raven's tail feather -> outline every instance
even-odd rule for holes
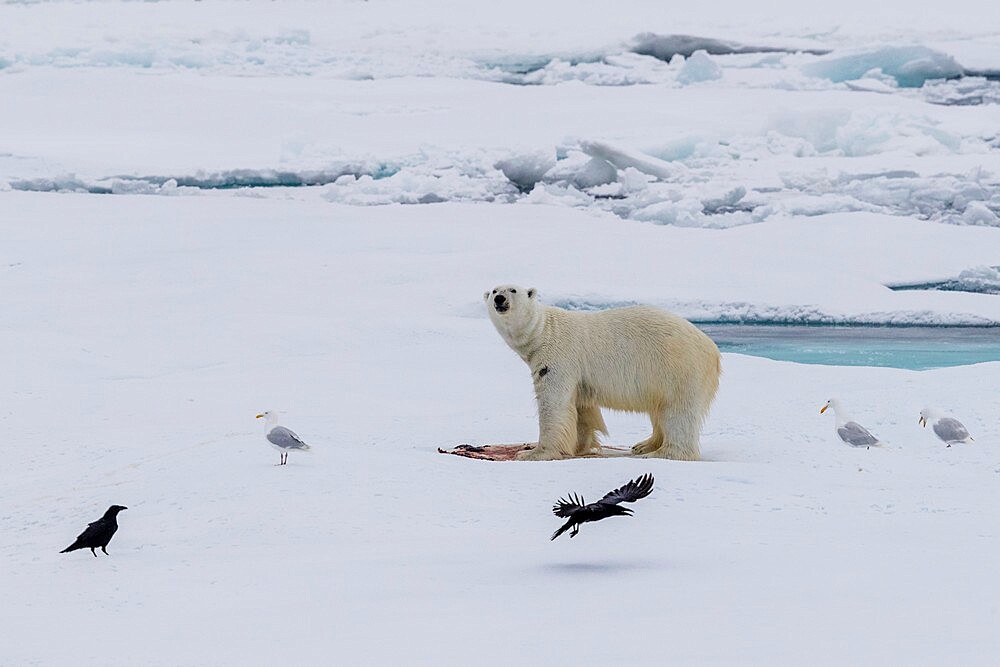
[[[551,536],[550,541],[555,539],[566,531],[571,527],[572,521],[568,521],[564,524]]]

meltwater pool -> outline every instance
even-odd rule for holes
[[[877,366],[919,370],[1000,360],[1000,327],[968,327],[777,325],[698,324],[716,342],[722,352],[732,352],[786,361],[815,364],[851,366]]]

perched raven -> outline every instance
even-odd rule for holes
[[[583,499],[574,495],[568,495],[566,499],[560,499],[553,507],[553,512],[556,516],[569,519],[551,536],[552,541],[571,527],[570,538],[574,537],[579,531],[580,524],[599,520],[613,516],[632,516],[632,510],[618,505],[623,502],[634,502],[649,495],[653,489],[654,479],[652,475],[647,473],[615,490],[608,493],[600,500],[594,503],[585,504]]]
[[[96,558],[95,548],[99,547],[107,555],[106,547],[118,528],[117,517],[118,513],[128,508],[120,505],[113,505],[108,508],[103,517],[92,523],[78,536],[75,542],[59,553],[67,553],[78,549],[89,548]]]

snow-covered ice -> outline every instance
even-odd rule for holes
[[[863,79],[872,72],[889,77],[899,86],[920,88],[927,80],[949,79],[956,78],[964,73],[962,66],[951,56],[923,46],[889,46],[823,58],[803,67],[809,75],[825,78],[835,82],[842,82]]]
[[[684,61],[677,75],[677,82],[683,85],[720,79],[723,75],[722,69],[705,50],[697,50]]]
[[[1,491],[0,664],[323,664],[996,664],[999,654],[996,508],[1000,503],[999,361],[935,370],[803,365],[725,353],[721,390],[702,437],[703,463],[616,458],[537,464],[479,462],[438,454],[438,446],[531,441],[537,427],[530,377],[489,325],[479,295],[494,283],[534,285],[548,304],[591,309],[647,302],[702,322],[1000,326],[1000,94],[1000,15],[971,0],[922,7],[852,0],[804,9],[799,2],[748,3],[554,2],[292,2],[0,3],[0,345],[6,361],[0,403],[6,446]],[[614,488],[649,471],[657,480],[640,513],[553,543],[552,502],[572,490]],[[314,450],[276,467],[253,415],[279,407]],[[109,557],[58,553],[86,522],[118,502],[126,507]],[[887,446],[868,450],[843,447],[817,408],[838,395]],[[948,449],[915,419],[926,404],[959,414],[976,441]],[[645,417],[610,413],[610,444],[628,446],[648,435]]]

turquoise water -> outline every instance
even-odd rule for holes
[[[802,363],[847,366],[877,366],[919,370],[1000,360],[1000,327],[911,327],[700,324],[700,328],[712,338],[723,352],[732,352],[778,360]]]

